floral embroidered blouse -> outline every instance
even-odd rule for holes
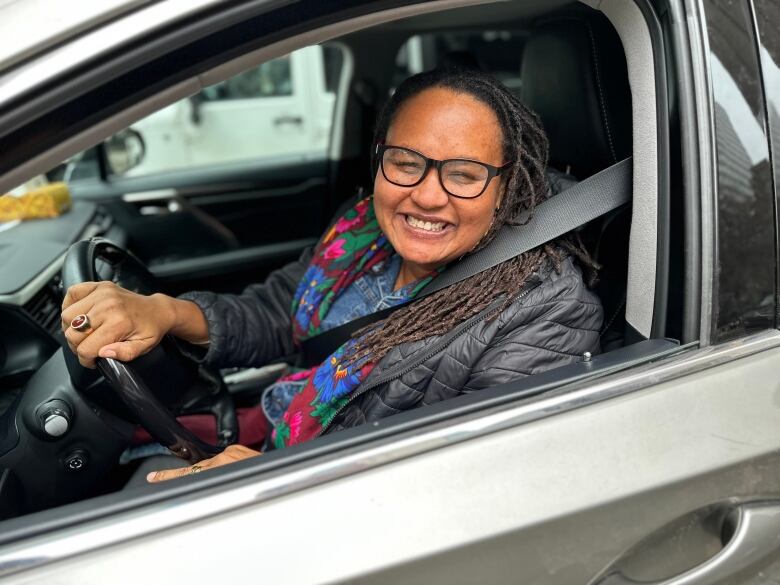
[[[405,300],[407,296],[407,287],[394,291],[394,284],[400,270],[401,257],[394,253],[387,261],[379,263],[356,280],[334,303],[321,324],[323,332],[371,313],[385,309]],[[306,385],[306,380],[287,380],[276,382],[265,389],[262,396],[261,403],[264,414],[274,426],[280,422],[292,399]]]
[[[327,329],[378,309],[396,305],[414,297],[434,276],[434,273],[397,291],[391,291],[401,265],[400,260],[379,228],[370,197],[362,200],[337,221],[316,247],[311,262],[298,287],[292,304],[293,334],[296,344]],[[353,340],[338,349],[319,366],[281,378],[264,396],[263,404],[274,426],[271,438],[277,448],[299,443],[318,436],[335,416],[350,401],[350,396],[375,366],[370,357],[351,363],[346,363],[345,354]]]

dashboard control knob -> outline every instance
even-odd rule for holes
[[[51,437],[58,437],[64,435],[69,430],[70,422],[68,418],[62,414],[53,412],[45,416],[43,423],[44,432]]]
[[[37,418],[40,430],[44,436],[51,439],[55,439],[64,435],[70,430],[72,421],[72,411],[70,405],[63,400],[57,399],[53,399],[37,407]]]

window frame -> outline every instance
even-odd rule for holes
[[[583,397],[593,400],[604,400],[655,384],[662,380],[670,380],[707,367],[712,354],[692,355],[695,344],[653,354],[655,359],[672,358],[663,364],[648,363],[648,356],[643,356],[635,362],[623,362],[624,368],[606,370],[602,380],[594,380],[590,375],[576,384],[560,389],[568,393],[549,397],[547,402],[543,401],[518,407],[526,413],[541,413],[545,406],[557,405],[556,413],[565,411],[577,405],[581,406]],[[189,485],[173,486],[157,494],[97,511],[90,516],[85,506],[81,506],[82,518],[92,519],[100,515],[110,515],[119,511],[146,506],[167,498],[184,497],[198,498],[201,493],[230,482],[236,490],[226,492],[223,501],[239,492],[247,496],[251,493],[256,496],[255,485],[256,475],[262,471],[269,471],[274,468],[261,465],[240,465],[234,470],[226,470],[209,478],[196,488]],[[353,471],[350,457],[360,457],[373,448],[383,444],[379,436],[375,437],[377,444],[367,442],[363,435],[367,430],[354,431],[355,436],[327,437],[322,444],[302,447],[298,452],[301,456],[301,460],[285,462],[285,469],[299,463],[304,464],[315,458],[326,466],[328,457],[332,455],[345,477]],[[440,426],[433,427],[425,437],[428,442],[419,444],[422,450],[432,449],[441,436],[442,428],[452,432],[457,428],[454,423],[470,424],[488,414],[498,418],[490,419],[505,425],[517,425],[530,419],[519,421],[508,414],[506,404],[489,413],[491,406],[483,405],[480,409],[469,408],[460,413],[446,412],[439,422]],[[749,351],[758,351],[777,340],[762,338],[740,345],[741,353],[733,353],[734,347],[721,348],[721,357],[731,359],[745,355]],[[386,442],[397,441],[399,431],[390,424]],[[494,433],[503,427],[483,426],[479,433]],[[427,416],[421,416],[414,425],[429,425],[431,421]],[[388,460],[374,458],[371,464],[377,465]],[[318,480],[334,479],[337,475],[321,476]],[[176,92],[170,92],[162,100],[170,100]],[[232,507],[242,500],[233,500]],[[400,458],[409,455],[395,453]]]
[[[768,70],[774,67],[775,74],[780,78],[780,51],[775,47],[775,53],[771,52],[765,39],[769,35],[773,25],[780,26],[780,19],[772,19],[770,14],[763,11],[764,0],[750,0],[754,27],[754,33],[757,43],[759,54],[759,67],[761,72],[766,118],[765,125],[768,137],[769,154],[771,163],[774,192],[775,226],[776,286],[775,308],[776,312],[776,326],[780,328],[780,96],[772,92],[768,78]]]

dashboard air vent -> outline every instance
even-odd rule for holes
[[[61,299],[59,293],[59,278],[57,276],[39,291],[24,305],[24,309],[32,318],[37,323],[50,334],[54,334],[61,329],[60,324]]]

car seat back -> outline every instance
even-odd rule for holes
[[[583,11],[541,20],[534,26],[524,47],[521,66],[521,97],[526,104],[540,116],[550,142],[550,165],[566,172],[581,180],[631,155],[632,145],[631,95],[623,47],[615,30],[602,14]],[[631,217],[630,209],[625,208],[592,222],[580,231],[587,248],[602,268],[596,290],[604,304],[605,320],[602,336],[602,349],[607,350],[623,344],[625,325],[625,307],[628,264],[628,245]]]

